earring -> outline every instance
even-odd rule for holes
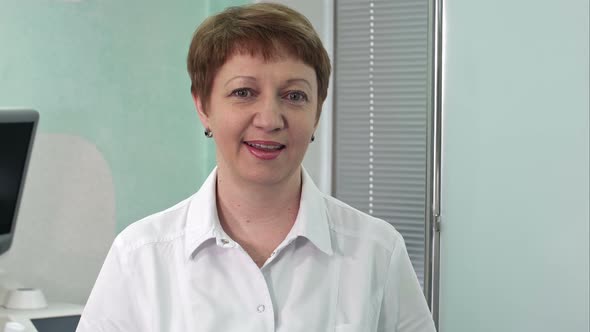
[[[314,142],[315,140],[315,135],[313,134],[311,138],[311,142]]]
[[[213,134],[210,129],[207,128],[204,132],[204,134],[207,138],[211,138],[213,135]]]

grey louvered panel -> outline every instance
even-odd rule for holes
[[[392,211],[387,211],[399,217],[403,216],[404,218],[410,219],[414,217],[420,218],[423,213],[422,206],[407,206],[408,203],[401,200],[393,200],[388,204],[404,204],[403,208],[401,207],[397,208]],[[374,204],[380,204],[377,202],[373,201]],[[382,212],[379,208],[377,213]],[[403,221],[398,224],[403,224]]]
[[[386,207],[389,206],[394,209],[396,206],[391,204],[396,202],[393,201],[398,200],[402,201],[405,200],[412,200],[416,198],[420,198],[425,192],[417,192],[412,191],[412,192],[406,191],[408,192],[403,192],[400,190],[396,190],[399,191],[395,195],[391,195],[388,197],[383,197],[379,199],[373,198],[372,202],[376,204],[382,204]],[[376,197],[379,193],[379,190],[372,189],[374,190]],[[399,212],[401,207],[395,209]],[[411,215],[407,217],[412,217]],[[391,191],[391,189],[388,190]]]
[[[377,32],[373,34],[375,43],[374,48],[385,48],[386,42],[406,43],[419,45],[424,41],[420,38],[416,38],[413,34],[418,34],[418,31],[414,31],[414,33],[411,33],[412,31],[407,32],[403,31],[398,33]],[[383,28],[381,25],[379,28]],[[423,31],[426,32],[426,29]],[[398,29],[401,27],[397,27]]]
[[[419,198],[424,195],[424,191],[409,191],[391,190],[391,188],[388,188],[380,183],[376,183],[378,184],[374,184],[374,190],[376,197],[381,191],[382,197],[374,198],[371,200],[377,204],[383,203],[385,207],[390,206],[391,200],[395,199],[404,200],[404,199],[409,200]],[[388,192],[389,194],[386,198],[383,192]]]
[[[342,165],[338,165],[339,172],[343,174],[347,169],[356,173],[354,173],[349,175],[359,176],[358,172],[367,171],[368,163],[364,164],[358,163],[358,158],[354,159],[341,158]],[[399,171],[392,175],[392,174],[383,173],[380,177],[381,179],[385,179],[389,177],[396,177],[399,179],[412,179],[418,181],[424,180],[422,173],[417,173],[413,170],[418,166],[414,165],[408,166],[403,165],[410,171],[405,172]],[[379,173],[379,169],[383,169],[383,167],[377,167],[380,165],[375,165],[373,169],[375,173]],[[390,164],[385,165],[388,169],[392,168]]]
[[[421,89],[422,92],[426,87],[424,83],[420,78],[411,78],[406,80],[405,85],[401,82],[381,82],[377,79],[373,80],[374,84],[377,84],[379,90],[376,90],[374,91],[378,93],[380,89],[381,90],[387,89],[387,90],[391,89],[395,89],[411,87]],[[353,89],[358,88],[358,85],[354,85],[351,83],[346,83],[342,82],[337,85],[342,88]],[[357,93],[356,96],[363,96],[365,93]]]
[[[404,117],[398,115],[394,117],[395,116],[382,116],[379,118],[380,122],[373,124],[374,128],[373,131],[379,131],[379,129],[384,128],[390,129],[399,126],[403,126],[403,128],[416,128],[423,129],[426,127],[423,122],[426,120],[410,114],[409,116],[407,115]],[[377,108],[376,113],[382,111]]]
[[[420,136],[421,132],[418,130],[414,131],[416,132],[410,132],[412,131],[402,133],[394,132],[380,133],[380,137],[374,139],[375,144],[380,144],[381,142],[386,143],[390,141],[405,141],[403,140],[415,141],[424,138]]]
[[[416,272],[422,282],[424,267],[424,239],[426,200],[426,173],[428,112],[428,0],[337,0],[336,8],[335,111],[335,195],[349,204],[394,224],[404,237]],[[373,31],[371,32],[371,15],[369,11],[373,2]],[[369,58],[371,46],[373,50],[373,58]]]
[[[386,131],[390,136],[388,137],[394,137],[397,135],[398,138],[402,138],[401,136],[405,133],[409,133],[413,132],[409,129],[422,130],[426,128],[423,123],[426,119],[414,114],[405,114],[399,114],[388,116],[382,115],[379,119],[380,123],[374,123],[372,130],[381,134],[385,135]],[[376,113],[381,111],[378,106],[376,108]],[[392,131],[399,127],[400,131]],[[387,108],[390,110],[395,110],[395,108]],[[410,136],[408,141],[412,139]],[[385,128],[386,130],[382,130]]]
[[[395,133],[400,135],[403,133],[415,133],[417,129],[418,130],[423,130],[424,126],[421,124],[416,124],[406,123],[400,124],[400,121],[390,120],[392,121],[387,121],[387,119],[379,119],[383,125],[384,126],[386,126],[391,129],[398,129],[400,130]]]
[[[339,46],[339,50],[345,51],[349,51],[352,53],[347,55],[347,60],[352,59],[355,55],[357,56],[362,50],[366,55],[367,45],[364,46],[356,44],[356,45],[352,43],[348,45]],[[419,57],[423,57],[425,56],[421,51],[423,45],[419,45],[413,48],[411,47],[407,47],[403,49],[390,50],[389,54],[405,55],[409,55],[414,54]],[[362,61],[368,60],[365,56]],[[362,40],[361,42],[366,42],[366,40]],[[364,43],[367,44],[369,43]]]
[[[403,159],[409,159],[407,160],[397,160],[393,162],[384,164],[384,166],[391,168],[392,167],[401,169],[404,168],[410,171],[418,167],[422,167],[425,163],[423,161],[419,160],[414,156],[406,156],[405,154]],[[382,173],[376,173],[382,178],[386,178],[394,176],[394,175],[381,172]],[[417,180],[419,181],[423,180],[423,176],[421,172],[416,172],[415,175]],[[352,165],[356,165],[353,163],[355,159],[348,160],[344,159],[342,160],[351,164]],[[377,164],[373,163],[373,171],[379,166],[378,162]],[[407,173],[403,174],[398,174],[398,178],[402,178],[402,175],[407,177]],[[401,156],[396,159],[402,159]],[[347,151],[352,152],[352,149]],[[362,166],[363,164],[358,163]]]

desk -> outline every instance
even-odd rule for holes
[[[30,310],[13,310],[0,307],[0,330],[1,332],[6,323],[12,321],[17,322],[25,326],[24,332],[75,332],[77,326],[83,309],[81,305],[61,303],[50,303],[47,308]]]

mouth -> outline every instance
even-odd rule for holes
[[[262,160],[271,160],[277,158],[286,147],[286,145],[277,142],[267,141],[245,141],[244,143],[251,154],[255,157]]]
[[[284,149],[286,147],[285,145],[273,142],[267,142],[263,143],[251,142],[246,141],[245,144],[251,147],[262,150],[273,151]]]

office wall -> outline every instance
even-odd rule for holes
[[[146,215],[171,205],[196,190],[214,164],[214,146],[205,140],[189,94],[189,83],[185,62],[189,42],[195,27],[209,14],[231,4],[244,3],[248,1],[214,1],[210,0],[162,2],[158,1],[29,1],[7,0],[0,3],[0,36],[2,52],[0,58],[0,105],[30,107],[37,109],[41,114],[40,132],[77,135],[96,146],[111,167],[115,189],[117,230]]]
[[[446,29],[444,76],[444,128],[441,255],[440,332],[525,331],[550,332],[556,331],[585,332],[589,330],[589,21],[589,4],[587,0],[541,1],[487,1],[458,0],[444,1]]]
[[[0,107],[16,106],[37,109],[41,115],[38,142],[33,153],[31,177],[27,183],[13,250],[0,260],[2,268],[19,276],[44,272],[34,264],[48,268],[42,278],[27,276],[27,280],[49,289],[50,296],[64,294],[59,300],[82,302],[91,284],[74,269],[93,269],[95,277],[113,236],[131,223],[147,215],[168,207],[196,191],[215,163],[213,142],[204,138],[189,92],[190,81],[186,72],[186,55],[193,31],[207,15],[230,5],[249,2],[241,0],[181,0],[172,2],[129,0],[124,1],[106,0],[5,0],[0,3]],[[71,245],[72,229],[81,230],[75,243],[93,248],[92,267],[78,265],[68,256],[63,266],[48,266],[43,255],[79,255]],[[63,230],[51,228],[45,239],[49,241],[41,245],[27,235],[40,222],[52,223]],[[72,292],[60,292],[61,284],[51,282],[64,276],[60,268],[72,271],[71,280],[85,280],[83,285],[76,284]],[[32,246],[58,250],[45,252],[30,250]]]

